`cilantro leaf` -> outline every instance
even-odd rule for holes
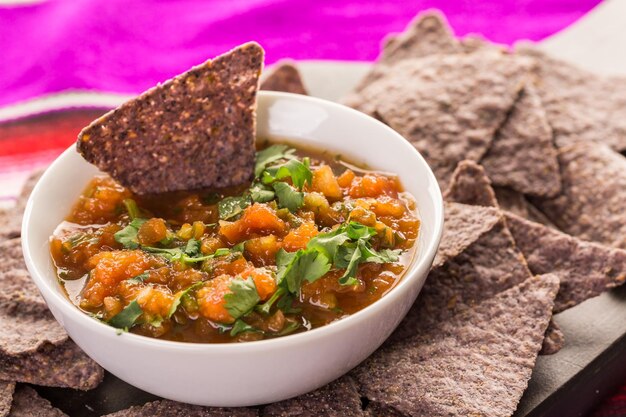
[[[146,271],[141,274],[127,280],[129,282],[137,284],[144,282],[150,276],[148,271]]]
[[[231,255],[243,253],[245,241],[234,246],[230,249],[226,248],[218,248],[213,254],[203,255],[201,251],[201,242],[193,237],[186,243],[184,247],[168,248],[162,248],[146,246],[140,247],[145,251],[163,257],[173,262],[195,263],[221,256]]]
[[[227,220],[235,217],[239,215],[247,207],[251,204],[251,200],[250,196],[246,194],[241,196],[233,197],[227,197],[218,202],[218,206],[219,216],[221,220]]]
[[[356,276],[358,266],[363,260],[362,256],[361,245],[362,241],[358,241],[360,242],[353,248],[349,248],[344,252],[343,259],[348,261],[345,272],[339,279],[339,283],[342,285],[354,285],[358,283]]]
[[[300,323],[296,322],[291,322],[285,326],[280,332],[276,333],[277,336],[284,336],[292,333],[296,330],[301,326]]]
[[[346,269],[349,265],[355,251],[357,247],[357,244],[353,242],[348,242],[343,245],[338,247],[333,258],[333,266],[338,269]]]
[[[213,257],[225,256],[230,254],[230,250],[227,248],[219,248],[213,253]]]
[[[202,256],[200,253],[197,255],[190,255],[186,253],[187,248],[189,245],[189,241],[185,247],[169,248],[161,248],[146,246],[140,247],[145,251],[163,257],[173,262],[194,263],[203,261],[214,257],[214,255],[206,255]],[[190,250],[195,247],[195,243],[192,243]]]
[[[280,207],[289,209],[289,211],[294,212],[298,210],[304,203],[304,193],[297,191],[286,183],[282,182],[276,182],[273,186],[275,193],[278,198],[278,202]]]
[[[342,285],[353,285],[358,282],[356,278],[357,269],[360,263],[367,262],[383,263],[396,262],[399,258],[400,250],[390,250],[386,249],[379,251],[374,250],[371,246],[370,241],[372,237],[376,236],[375,229],[357,222],[350,222],[341,226],[334,231],[320,234],[309,241],[307,245],[307,249],[313,249],[325,254],[328,259],[331,259],[335,268],[346,270],[339,281]]]
[[[256,183],[250,190],[250,196],[253,202],[262,203],[268,202],[274,199],[275,195],[274,191],[262,184]]]
[[[289,314],[294,313],[298,313],[302,310],[299,308],[294,308],[293,303],[296,297],[295,295],[291,294],[287,294],[280,298],[276,304],[277,308],[281,310],[284,313]]]
[[[131,219],[135,219],[140,217],[140,210],[135,201],[136,200],[130,199],[124,199],[123,203]]]
[[[184,296],[189,296],[190,292],[191,292],[201,287],[204,283],[203,281],[199,281],[184,290],[178,292],[175,297],[173,302],[169,309],[166,317],[169,318],[175,313],[182,300]]]
[[[268,315],[273,305],[277,301],[282,301],[282,299],[288,297],[287,290],[284,286],[279,286],[278,288],[266,302],[255,307],[256,311]]]
[[[135,249],[139,247],[137,236],[139,229],[147,219],[135,218],[125,227],[119,231],[114,234],[114,238],[117,242],[121,244],[127,249]]]
[[[362,263],[370,262],[377,263],[385,263],[396,262],[399,258],[400,250],[391,250],[385,249],[381,251],[375,251],[365,239],[359,239],[356,245],[347,245],[340,248],[335,259],[334,263],[336,267],[347,269],[339,280],[340,285],[354,285],[358,283],[356,276],[358,266]]]
[[[176,258],[180,258],[183,254],[182,248],[160,248],[148,246],[142,246],[142,249],[147,252],[162,256],[170,260],[172,260]]]
[[[312,249],[322,253],[331,261],[335,258],[338,248],[346,243],[350,238],[347,233],[344,233],[341,227],[336,230],[328,233],[320,233],[309,241],[307,245],[307,249]]]
[[[115,328],[122,329],[127,331],[129,329],[135,324],[137,319],[143,314],[143,311],[137,300],[134,300],[121,311],[109,320],[108,324]]]
[[[248,324],[242,320],[241,319],[237,319],[234,323],[230,331],[230,336],[232,337],[236,336],[241,333],[248,332],[259,332],[263,333],[261,330],[254,327]]]
[[[246,240],[241,242],[235,245],[231,248],[231,251],[234,253],[243,253],[245,249]]]
[[[363,256],[364,262],[385,263],[390,263],[398,261],[401,250],[395,250],[385,249],[377,251],[365,244],[362,249]]]
[[[269,147],[260,151],[256,153],[255,177],[259,177],[268,165],[278,160],[282,159],[291,158],[296,149],[290,148],[287,145],[277,144]]]
[[[258,293],[253,279],[250,277],[245,280],[238,278],[233,280],[229,288],[232,292],[224,296],[225,302],[226,300],[224,307],[233,318],[237,319],[249,313],[260,301],[260,297]]]
[[[201,242],[194,238],[192,238],[188,240],[186,245],[184,249],[184,253],[189,256],[192,257],[196,257],[200,255],[201,255]]]
[[[307,163],[304,163],[296,159],[292,159],[284,164],[266,168],[262,176],[262,183],[269,184],[275,181],[289,177],[291,178],[293,185],[301,191],[305,183],[312,184],[312,173]]]
[[[345,225],[344,229],[347,234],[350,238],[354,240],[363,239],[369,239],[376,235],[376,230],[373,228],[362,224],[357,222],[352,221]]]
[[[278,285],[284,285],[288,291],[295,294],[299,292],[301,286],[303,281],[313,282],[318,279],[329,271],[331,266],[329,261],[324,254],[316,251],[299,250],[299,251],[290,253],[281,248],[276,255],[276,262],[278,267],[277,278]]]

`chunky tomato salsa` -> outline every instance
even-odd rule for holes
[[[307,152],[279,144],[266,147],[258,152],[254,180],[250,186],[227,190],[187,192],[146,196],[134,195],[109,177],[97,176],[90,183],[66,219],[51,238],[51,253],[61,282],[72,302],[85,312],[117,328],[151,337],[188,342],[237,342],[273,338],[316,328],[354,313],[381,298],[399,281],[412,257],[419,228],[414,199],[402,190],[397,177],[358,169],[324,153]]]

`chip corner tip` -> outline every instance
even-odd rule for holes
[[[236,48],[237,49],[243,51],[250,52],[250,53],[259,55],[262,57],[266,56],[265,55],[265,51],[264,49],[258,42],[254,41],[249,41],[245,43]]]

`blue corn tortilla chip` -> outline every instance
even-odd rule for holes
[[[626,151],[626,76],[602,76],[585,70],[573,64],[554,58],[530,45],[523,43],[515,46],[519,54],[531,57],[536,61],[535,73],[538,79],[537,90],[546,111],[548,121],[553,130],[556,146],[561,147],[580,142],[593,142],[603,144],[618,152]]]
[[[465,160],[459,163],[454,171],[448,188],[444,193],[444,200],[465,204],[489,207],[498,207],[498,204],[495,193],[491,185],[491,181],[487,176],[483,167],[473,161]]]
[[[549,197],[558,194],[561,188],[561,180],[557,156],[557,150],[553,142],[553,135],[540,99],[535,88],[531,83],[527,83],[524,88],[503,125],[499,129],[487,153],[480,161],[492,182],[499,186],[506,186],[525,194]]]
[[[319,416],[332,417],[365,417],[368,415],[362,410],[361,399],[355,382],[350,376],[345,376],[317,390],[292,399],[287,400],[265,406],[262,411],[262,417],[315,417]]]
[[[102,381],[104,374],[103,369],[83,352],[74,342],[69,339],[57,346],[50,344],[45,344],[34,352],[16,355],[8,355],[0,352],[0,380],[16,381],[38,385],[54,387],[71,388],[83,390],[89,390],[95,388]]]
[[[450,203],[444,205],[445,213],[445,219],[443,232],[441,242],[433,263],[433,268],[437,268],[460,254],[472,244],[478,240],[485,234],[492,230],[501,219],[501,217],[497,211],[489,208],[483,209],[467,205]]]
[[[10,413],[15,387],[15,383],[13,382],[0,381],[0,417],[5,417]]]
[[[308,93],[305,87],[300,74],[294,63],[290,61],[281,61],[275,65],[264,79],[262,80],[260,89],[267,91],[276,91],[307,95]]]
[[[33,388],[26,386],[21,386],[15,391],[9,417],[67,417],[67,415],[60,410],[52,406],[49,401],[39,396]]]
[[[135,406],[104,416],[105,417],[168,417],[172,416],[181,417],[258,417],[258,411],[250,408],[229,408],[205,407],[181,403],[168,400],[160,400],[147,403],[141,406]]]
[[[614,248],[593,242],[588,242],[536,223],[532,222],[510,213],[506,213],[507,224],[515,240],[517,246],[522,252],[527,260],[530,270],[535,274],[553,273],[561,279],[561,284],[558,295],[555,301],[555,313],[568,309],[588,299],[599,295],[607,290],[623,284],[626,279],[626,250]]]
[[[194,68],[149,90],[96,120],[80,132],[77,142],[77,149],[84,158],[137,194],[146,194],[214,187],[227,187],[241,185],[252,180],[255,156],[256,95],[265,52],[258,44],[250,42]]]
[[[504,217],[497,208],[474,206],[448,202],[444,204],[446,222],[458,217],[468,217],[468,213],[474,213],[475,216],[487,218],[491,227],[466,247],[457,255],[432,269],[417,300],[389,340],[394,342],[410,338],[415,332],[424,326],[437,326],[455,314],[468,309],[532,277],[522,253],[518,250],[506,225]],[[470,227],[460,224],[460,228],[455,226],[456,234],[472,233]],[[492,225],[491,217],[497,219]]]
[[[593,241],[626,250],[626,168],[626,158],[603,144],[588,142],[579,142],[559,149],[558,155],[562,179],[562,190],[560,194],[552,198],[545,199],[535,198],[531,200],[560,230],[584,240]]]
[[[507,290],[467,311],[458,314],[434,327],[421,327],[415,335],[402,342],[388,345],[378,351],[352,372],[360,386],[361,394],[368,398],[373,409],[380,415],[407,416],[448,416],[455,415],[510,416],[514,411],[528,383],[552,313],[553,302],[558,290],[559,281],[556,276],[533,277]]]
[[[464,159],[479,160],[486,154],[498,129],[505,121],[527,79],[532,64],[531,60],[489,50],[469,54],[431,55],[421,58],[403,60],[388,68],[385,74],[359,92],[358,99],[348,103],[357,109],[377,117],[401,134],[421,152],[433,170],[441,186],[445,188],[457,163]]]

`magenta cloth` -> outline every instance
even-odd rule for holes
[[[67,89],[87,89],[123,93],[136,93],[246,41],[257,40],[267,50],[267,64],[284,57],[301,59],[373,60],[377,56],[381,39],[388,33],[401,31],[417,12],[430,8],[442,9],[458,35],[477,32],[496,42],[511,43],[518,39],[539,40],[569,25],[596,5],[601,0],[407,0],[403,1],[383,0],[191,0],[169,1],[137,0],[51,0],[29,5],[0,6],[0,106]]]

